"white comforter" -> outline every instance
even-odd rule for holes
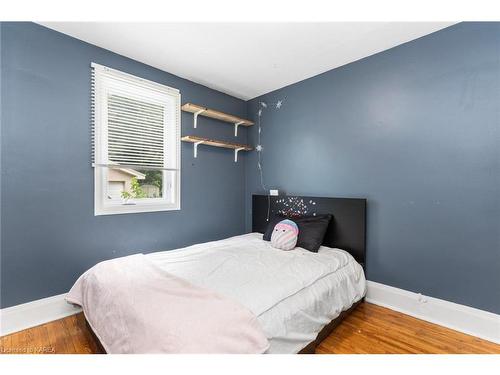
[[[238,302],[256,314],[271,344],[268,353],[292,353],[298,351],[315,339],[320,329],[365,295],[365,279],[362,267],[344,250],[321,247],[317,254],[300,248],[288,252],[271,248],[270,243],[262,240],[262,234],[251,233],[218,241],[200,244],[181,249],[148,254],[147,257],[167,272],[187,280],[196,285],[207,288]]]

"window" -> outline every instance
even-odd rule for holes
[[[174,210],[180,210],[180,95],[178,90],[92,63],[92,107],[93,161],[95,181],[95,215],[99,215]]]

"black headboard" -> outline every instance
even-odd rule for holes
[[[366,199],[338,198],[295,196],[279,196],[253,195],[252,200],[252,231],[257,232],[264,233],[268,225],[267,217],[271,218],[276,214],[282,214],[289,217],[299,215],[332,214],[333,218],[330,224],[325,237],[323,245],[330,247],[339,248],[347,251],[360,263],[364,266],[365,262],[366,240]]]

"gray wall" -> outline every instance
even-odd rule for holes
[[[1,308],[65,292],[82,272],[99,261],[132,253],[168,249],[243,233],[244,229],[244,162],[234,163],[231,151],[200,146],[198,159],[193,159],[192,145],[182,144],[182,211],[134,214],[95,217],[93,211],[93,170],[90,165],[89,119],[90,65],[92,61],[180,89],[183,102],[199,103],[242,116],[246,116],[246,102],[72,38],[32,23],[2,23],[0,31],[2,47],[1,93],[2,97],[1,160]],[[192,114],[182,114],[182,133],[204,135],[222,139],[234,140],[232,127],[209,119],[199,119],[199,128],[194,132],[192,128]],[[238,142],[246,142],[246,130],[240,129]]]
[[[249,115],[255,117],[260,99],[269,102],[286,98],[281,110],[265,110],[263,116],[263,161],[266,185],[294,194],[345,197],[366,197],[368,201],[367,256],[367,279],[490,311],[500,313],[500,23],[462,23],[414,41],[270,93],[249,102]],[[247,230],[250,230],[251,193],[261,192],[256,166],[256,154],[247,158],[246,190]],[[257,133],[254,127],[249,134],[249,143],[255,143]]]

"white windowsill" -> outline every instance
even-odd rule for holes
[[[164,203],[148,204],[140,203],[138,204],[127,204],[115,205],[100,207],[95,207],[95,216],[108,215],[120,214],[139,213],[156,212],[165,211],[173,211],[180,210],[180,204],[168,203]]]

